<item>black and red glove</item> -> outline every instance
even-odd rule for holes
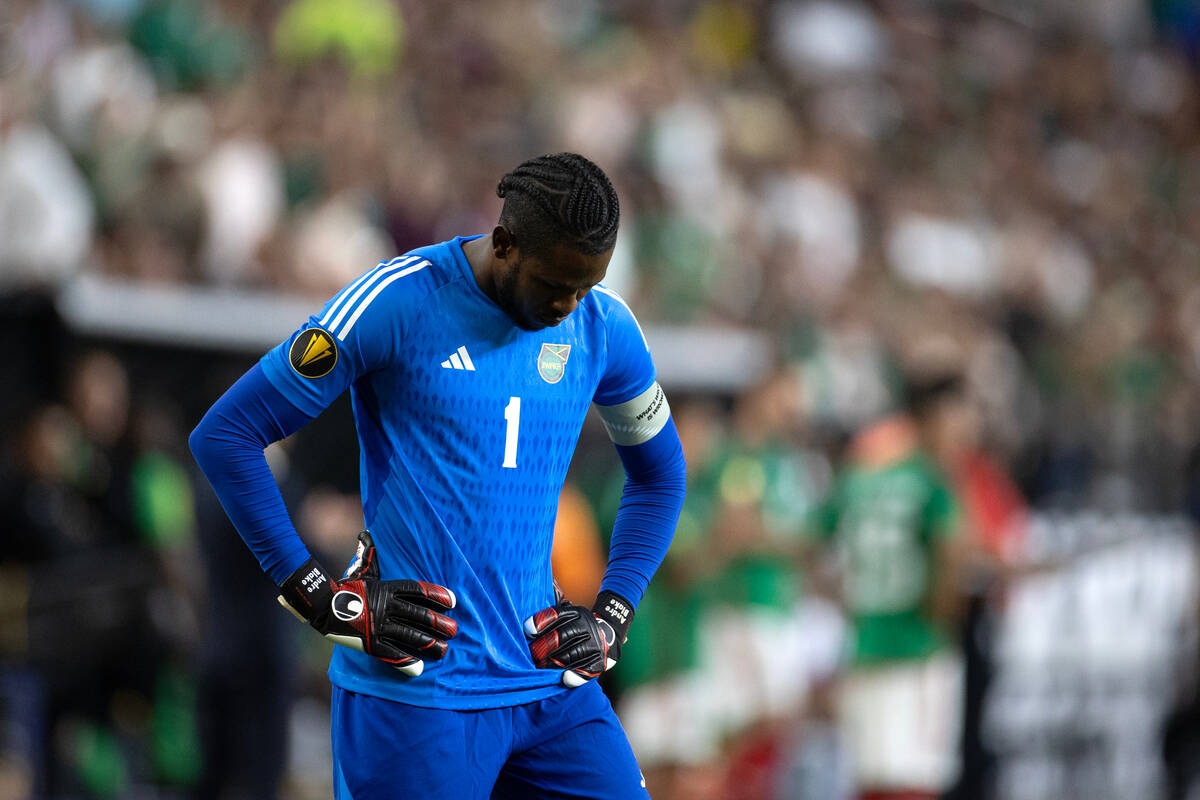
[[[633,616],[632,605],[612,592],[602,590],[591,610],[564,601],[536,613],[524,623],[524,627],[535,665],[540,668],[555,668],[563,670],[562,683],[571,688],[580,686],[616,665]]]
[[[359,536],[356,556],[345,576],[339,580],[332,579],[315,559],[311,558],[283,582],[278,602],[335,643],[365,652],[392,665],[408,676],[415,677],[422,673],[425,659],[441,659],[447,651],[447,641],[458,633],[456,621],[438,612],[454,608],[456,601],[452,591],[437,584],[412,580],[380,580],[376,550],[369,532],[363,531]]]

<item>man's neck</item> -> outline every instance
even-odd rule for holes
[[[464,242],[461,246],[480,289],[492,300],[496,300],[496,296],[491,236],[486,234],[481,237]]]

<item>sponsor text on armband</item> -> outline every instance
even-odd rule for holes
[[[647,390],[631,400],[614,406],[597,406],[598,411],[611,440],[616,444],[626,446],[636,445],[650,440],[664,427],[670,414],[669,405],[661,387],[656,381]]]

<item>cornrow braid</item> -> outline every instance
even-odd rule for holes
[[[499,181],[496,194],[505,200],[500,222],[511,226],[525,249],[537,250],[553,241],[564,241],[585,255],[594,255],[611,249],[615,243],[619,221],[619,202],[616,192],[606,175],[595,163],[573,152],[540,156],[522,163]]]

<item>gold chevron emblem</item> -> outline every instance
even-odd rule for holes
[[[294,339],[289,351],[289,361],[294,371],[304,377],[312,379],[319,378],[331,372],[339,359],[336,345],[331,336],[324,330],[317,328],[311,328],[304,331]]]
[[[305,350],[298,366],[302,367],[315,361],[321,358],[327,357],[332,355],[332,344],[328,338],[322,334],[318,333],[312,337]]]

